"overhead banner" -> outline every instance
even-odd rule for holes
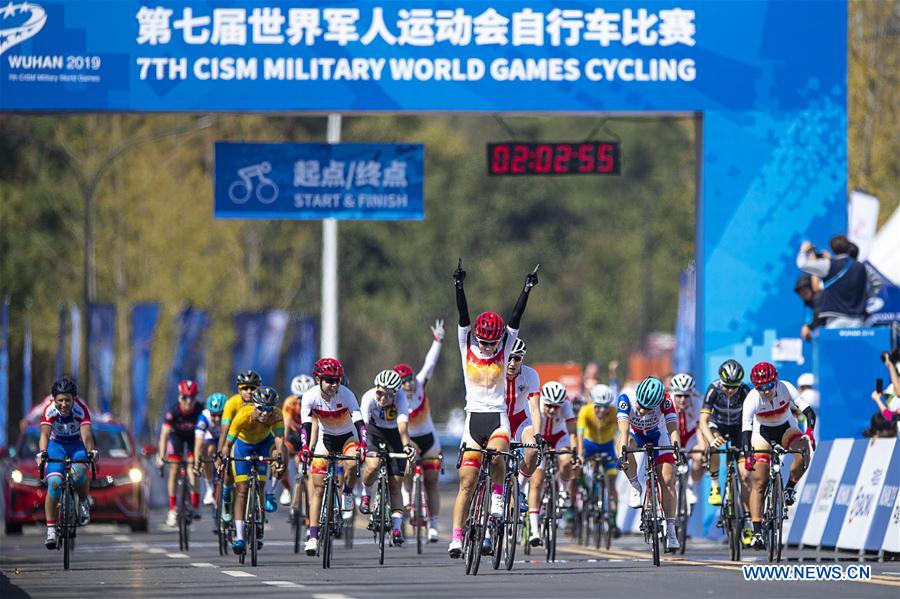
[[[23,363],[22,386],[22,414],[28,414],[32,407],[32,383],[32,335],[30,305],[26,310],[24,326],[25,325],[23,345]]]
[[[88,364],[98,392],[98,403],[94,403],[93,407],[99,407],[101,413],[110,413],[113,390],[113,379],[115,363],[115,306],[111,304],[90,304],[88,319],[90,345],[88,349]],[[86,397],[91,390],[85,390]]]
[[[9,298],[3,298],[0,302],[0,447],[7,447],[8,443],[7,436],[7,428],[9,412],[9,331]]]
[[[189,379],[196,380],[202,391],[205,385],[205,333],[209,323],[208,315],[205,311],[197,310],[192,307],[188,307],[180,314],[176,327],[178,338],[177,346],[170,371],[169,382],[165,395],[167,402],[167,406],[175,402],[178,395],[178,383],[182,380]]]
[[[216,218],[317,219],[327,218],[391,220],[420,220],[424,218],[424,147],[420,144],[344,144],[236,143],[218,142],[215,147],[216,162],[215,189],[215,214]]]
[[[148,393],[149,389],[152,346],[161,307],[156,303],[140,303],[133,306],[131,312],[131,394],[132,434],[135,439],[141,439],[151,432],[146,429],[146,418],[149,401]]]

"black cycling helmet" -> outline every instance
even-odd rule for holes
[[[744,370],[740,363],[732,358],[722,363],[718,370],[719,376],[723,384],[730,386],[738,386],[743,382],[744,374]]]
[[[60,394],[69,394],[75,397],[78,395],[78,387],[75,381],[66,377],[62,377],[55,381],[51,388],[51,395],[54,397]]]
[[[276,390],[270,387],[263,386],[254,390],[252,394],[252,401],[255,405],[267,407],[272,407],[276,406],[279,400],[279,396]]]
[[[261,386],[261,378],[259,374],[251,370],[241,372],[237,375],[236,380],[237,386],[252,386],[257,387]]]

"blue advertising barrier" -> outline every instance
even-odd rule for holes
[[[148,394],[150,381],[150,371],[153,340],[161,309],[159,303],[139,303],[132,306],[131,315],[131,413],[132,436],[137,440],[144,438],[150,431],[146,429],[146,419],[149,402]]]
[[[188,307],[183,310],[179,316],[176,328],[178,336],[178,340],[169,375],[168,384],[165,394],[166,406],[173,405],[178,401],[178,385],[181,380],[190,379],[195,380],[200,388],[201,393],[205,392],[205,363],[206,341],[205,334],[210,321],[206,311]],[[203,397],[198,397],[198,401],[202,401]]]
[[[820,329],[815,344],[814,370],[820,393],[819,417],[817,424],[821,441],[843,437],[858,436],[869,426],[871,417],[877,408],[870,396],[875,387],[875,379],[887,377],[884,365],[880,358],[881,353],[891,348],[891,333],[888,328],[872,328],[844,329]]]
[[[115,368],[115,342],[116,310],[114,304],[90,304],[88,311],[89,343],[88,352],[88,365],[96,383],[98,396],[91,406],[103,413],[110,413],[113,393],[113,380]],[[90,389],[82,391],[88,401]]]
[[[420,1],[349,2],[156,1],[46,0],[9,2],[0,13],[0,111],[213,111],[402,112],[467,111],[493,114],[515,112],[696,112],[702,177],[697,186],[697,328],[695,376],[703,382],[723,360],[737,355],[771,357],[772,345],[784,337],[798,337],[799,318],[794,308],[795,253],[804,237],[823,247],[832,235],[846,231],[847,25],[848,3],[844,0],[621,2]]]
[[[234,143],[220,142],[216,144],[215,213],[216,218],[350,219],[419,220],[424,219],[424,147],[416,144],[344,144]]]

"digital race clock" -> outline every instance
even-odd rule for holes
[[[515,142],[491,143],[487,145],[487,166],[489,175],[619,175],[621,170],[619,147],[618,142],[602,142],[546,143],[533,143]]]

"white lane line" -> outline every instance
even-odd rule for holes
[[[886,572],[881,573],[881,575],[891,576],[900,577],[900,572],[890,572],[886,571]]]
[[[276,581],[262,581],[263,584],[276,587],[283,588],[304,588],[303,585],[287,581],[274,580]]]
[[[354,599],[353,597],[343,594],[322,593],[318,594],[313,594],[313,599]]]
[[[186,554],[180,553],[166,553],[166,556],[170,558],[183,559],[190,557]]]
[[[149,553],[158,554],[165,554],[166,550],[161,548],[155,547],[149,547],[145,550]]]
[[[234,577],[254,577],[257,575],[247,572],[243,571],[223,570],[222,569],[221,573]]]
[[[213,568],[218,567],[211,563],[201,562],[195,562],[190,564],[191,566],[201,568]]]
[[[130,542],[131,540],[132,539],[128,536],[124,535],[115,535],[112,537],[114,541],[121,542]]]

